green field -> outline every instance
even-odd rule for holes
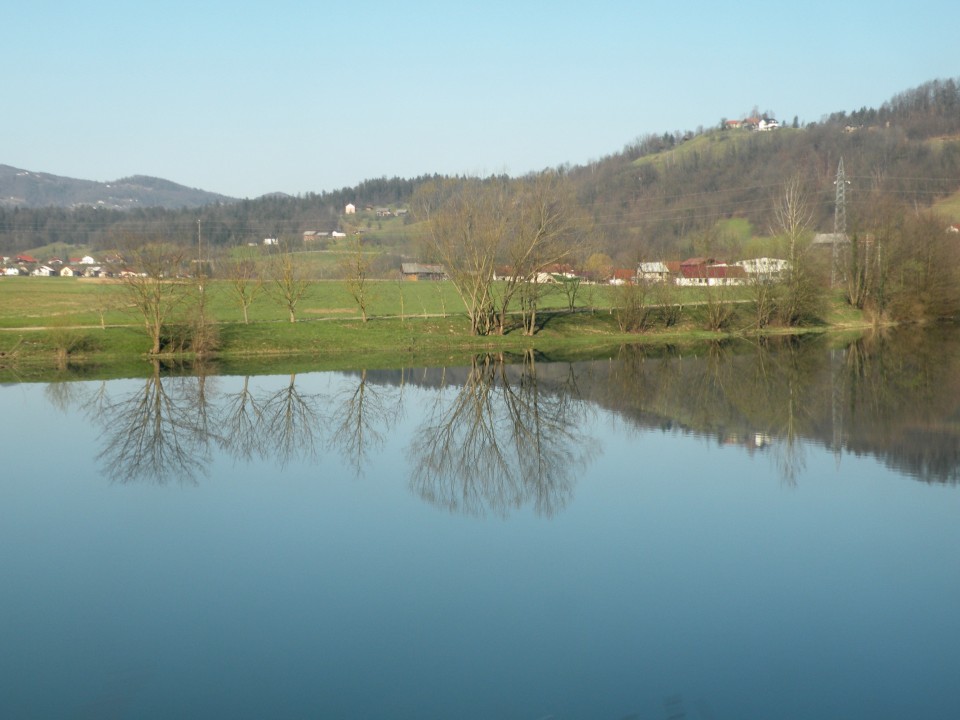
[[[250,324],[242,323],[242,312],[228,280],[206,282],[204,294],[217,341],[209,356],[221,365],[255,365],[262,371],[278,370],[292,363],[316,368],[389,367],[444,364],[463,361],[476,352],[522,353],[532,349],[556,357],[581,357],[596,353],[598,348],[638,342],[652,344],[697,342],[749,331],[751,320],[744,289],[727,290],[726,300],[739,300],[729,331],[721,333],[704,331],[703,291],[696,288],[683,289],[684,320],[671,328],[654,327],[641,334],[620,332],[616,316],[617,288],[599,285],[582,287],[573,313],[569,310],[567,297],[559,290],[547,293],[539,305],[540,331],[532,338],[515,329],[502,336],[472,337],[463,304],[451,282],[373,281],[369,321],[364,323],[344,281],[313,281],[297,309],[297,322],[290,324],[286,309],[265,290],[250,307]],[[111,375],[142,372],[150,345],[140,317],[131,309],[128,291],[121,281],[68,278],[0,277],[0,378],[23,379],[55,372]],[[836,298],[829,322],[849,326],[857,325],[859,319]],[[178,362],[193,356],[181,353],[166,360]]]
[[[95,327],[105,325],[139,325],[141,321],[130,307],[125,287],[121,281],[78,278],[62,278],[0,277],[0,328]],[[396,280],[369,280],[370,317],[403,319],[415,317],[464,315],[464,307],[451,282],[415,282]],[[298,320],[360,319],[360,310],[341,280],[311,281],[307,293],[297,308]],[[214,280],[204,283],[210,312],[220,323],[241,323],[244,318],[229,281]],[[271,294],[271,285],[266,285],[249,310],[250,323],[288,321],[287,311]],[[591,291],[582,288],[577,305],[582,308],[587,303],[609,308],[611,300],[610,288],[595,285]],[[545,310],[567,307],[567,298],[559,291],[545,293],[540,306]]]

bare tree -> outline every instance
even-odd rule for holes
[[[705,303],[705,325],[707,330],[719,331],[727,328],[733,319],[734,309],[730,296],[729,290],[724,284],[714,285],[708,285],[703,288]]]
[[[288,313],[290,323],[296,322],[296,310],[298,305],[307,293],[309,286],[309,282],[302,268],[297,262],[289,248],[285,248],[279,254],[275,256],[271,265],[272,280],[271,291],[274,298]]]
[[[261,274],[254,259],[249,257],[242,257],[234,260],[226,265],[227,275],[234,298],[242,309],[244,323],[249,324],[248,310],[254,301],[264,289],[264,282]]]
[[[94,307],[99,317],[101,329],[106,330],[105,318],[108,312],[118,309],[120,306],[115,291],[115,287],[107,282],[102,280],[98,281],[97,290],[95,294],[95,303]]]
[[[353,236],[349,253],[340,261],[340,268],[346,283],[348,291],[360,310],[363,322],[366,323],[368,319],[368,311],[373,298],[370,275],[372,262],[370,255],[364,252],[361,236],[358,232]]]
[[[144,328],[151,343],[150,355],[156,355],[161,352],[165,333],[171,321],[182,313],[190,298],[193,286],[188,284],[183,275],[185,259],[183,246],[155,240],[124,251],[124,266],[119,272],[129,305],[143,321]]]
[[[960,245],[953,233],[946,232],[947,221],[933,212],[916,212],[905,216],[901,231],[885,250],[884,264],[890,263],[885,291],[890,312],[898,320],[920,322],[938,319],[956,318],[960,313]]]
[[[760,330],[767,326],[774,317],[776,310],[777,283],[772,273],[758,268],[753,272],[749,273],[746,283],[753,301],[755,330]]]
[[[573,255],[583,234],[583,225],[576,213],[576,202],[571,188],[565,177],[555,172],[546,172],[522,180],[516,186],[509,209],[509,224],[502,253],[506,269],[505,280],[499,288],[499,315],[497,330],[502,333],[506,328],[506,317],[515,294],[519,291],[523,294],[524,316],[524,334],[531,335],[535,333],[537,304],[542,292],[547,269],[562,262]]]
[[[416,198],[417,213],[425,221],[428,231],[427,243],[430,251],[441,263],[463,302],[469,319],[471,335],[487,335],[495,328],[495,312],[493,290],[496,260],[507,232],[507,212],[510,200],[509,185],[505,179],[482,180],[474,178],[462,180],[445,180],[424,184],[420,189]]]
[[[556,173],[550,172],[513,182],[503,178],[450,180],[424,185],[418,196],[419,213],[429,228],[428,245],[431,253],[441,262],[465,305],[473,334],[481,335],[505,332],[507,315],[518,292],[528,283],[539,281],[544,268],[572,255],[581,232],[573,195],[565,178]],[[527,293],[528,317],[535,318],[536,293]],[[503,265],[502,282],[495,283],[497,265]],[[526,332],[533,333],[536,324],[527,322]]]
[[[823,294],[815,268],[815,263],[810,251],[810,227],[812,215],[807,195],[802,178],[795,176],[785,184],[782,194],[774,206],[775,234],[779,235],[786,244],[787,256],[789,264],[785,271],[778,300],[778,313],[783,324],[794,326],[816,319],[822,314]]]
[[[567,301],[567,309],[572,311],[575,310],[577,298],[581,289],[582,282],[582,278],[578,276],[572,277],[565,277],[559,280],[561,290]]]
[[[614,287],[615,299],[614,315],[621,333],[638,333],[648,329],[653,319],[653,309],[649,301],[650,284],[642,281],[637,283],[628,283]]]

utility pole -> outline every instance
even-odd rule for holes
[[[198,257],[197,274],[199,286],[199,292],[202,294],[204,290],[203,283],[203,272],[202,249],[201,218],[197,220],[198,230]]]
[[[832,248],[831,287],[835,287],[837,282],[838,252],[838,239],[846,237],[846,221],[845,188],[848,183],[845,178],[842,155],[839,161],[835,183],[836,187],[834,229]]]

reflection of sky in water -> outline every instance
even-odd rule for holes
[[[772,453],[752,454],[697,437],[636,431],[602,410],[591,416],[584,434],[602,447],[576,479],[568,505],[548,520],[528,506],[480,518],[440,510],[411,493],[409,446],[437,401],[434,391],[406,386],[402,414],[357,476],[348,461],[323,446],[317,462],[243,461],[214,451],[209,472],[195,484],[111,483],[96,463],[102,428],[76,405],[55,410],[41,385],[0,388],[0,433],[9,449],[0,481],[0,679],[0,705],[14,717],[300,717],[623,718],[662,718],[679,708],[690,718],[947,717],[958,707],[960,569],[951,558],[960,538],[957,488],[916,482],[893,473],[871,458],[835,457],[810,444],[795,486],[782,482]],[[298,391],[326,398],[357,384],[356,376],[313,374],[296,377]],[[243,378],[212,378],[218,395],[238,391]],[[263,392],[285,388],[289,376],[253,380]],[[143,381],[123,381],[111,394],[139,391]]]

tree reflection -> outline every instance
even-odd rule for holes
[[[883,459],[889,466],[928,482],[957,483],[960,479],[960,348],[955,334],[936,328],[900,328],[874,332],[850,343],[846,349],[844,422],[842,435],[844,448],[855,453],[871,453]]]
[[[382,447],[385,439],[384,433],[392,427],[401,413],[402,392],[393,392],[387,387],[368,382],[366,370],[362,370],[356,387],[347,386],[333,397],[331,407],[335,408],[331,417],[332,431],[329,441],[330,447],[337,450],[349,463],[357,476],[361,475],[371,451]]]
[[[506,364],[501,356],[485,355],[474,358],[462,387],[450,403],[437,402],[433,416],[416,431],[410,452],[413,466],[411,483],[414,491],[427,501],[453,511],[479,515],[489,511],[502,515],[531,501],[537,515],[552,516],[568,503],[576,474],[586,463],[589,453],[582,429],[584,406],[573,393],[576,387],[571,374],[562,382],[545,386],[538,378],[534,354],[529,352],[515,377],[514,367]]]
[[[317,460],[317,435],[321,422],[318,397],[314,395],[301,393],[296,386],[296,373],[291,373],[287,385],[279,390],[269,395],[262,401],[260,415],[261,420],[260,427],[265,451],[275,455],[281,467],[285,467],[292,460]]]
[[[151,373],[145,381],[143,388],[115,400],[105,399],[96,417],[103,426],[105,442],[98,458],[108,475],[122,483],[141,481],[163,483],[172,478],[185,482],[195,483],[198,475],[206,473],[211,457],[209,440],[211,436],[206,389],[206,375],[202,372],[193,377],[161,377],[160,363],[154,360]]]
[[[250,389],[250,376],[244,376],[241,389],[233,393],[229,393],[224,396],[220,415],[223,431],[223,448],[239,459],[249,461],[256,457],[262,457],[266,450],[262,425],[263,421],[263,410],[262,403]]]
[[[78,405],[84,400],[83,385],[79,382],[63,379],[50,382],[44,387],[44,392],[49,402],[57,409],[61,412],[66,413],[73,407]]]
[[[244,461],[316,462],[322,449],[337,452],[359,476],[402,417],[405,382],[436,392],[409,447],[412,490],[429,502],[458,512],[502,514],[526,504],[545,517],[556,513],[569,502],[576,473],[587,463],[593,447],[584,434],[587,407],[602,407],[631,427],[714,437],[718,443],[769,452],[779,477],[789,485],[801,481],[811,443],[825,446],[841,464],[843,453],[871,454],[897,470],[931,482],[960,482],[960,339],[956,335],[900,329],[867,335],[842,345],[823,337],[777,338],[675,347],[623,347],[616,358],[576,364],[542,363],[530,351],[512,365],[499,355],[477,355],[467,368],[429,369],[412,379],[365,372],[344,378],[332,395],[303,393],[293,373],[280,386],[259,386],[248,376],[226,393],[202,366],[192,375],[166,376],[158,361],[138,389],[118,396],[113,383],[58,381],[45,387],[46,398],[59,410],[82,406],[102,430],[101,464],[114,481],[193,482],[206,473],[215,449]]]

